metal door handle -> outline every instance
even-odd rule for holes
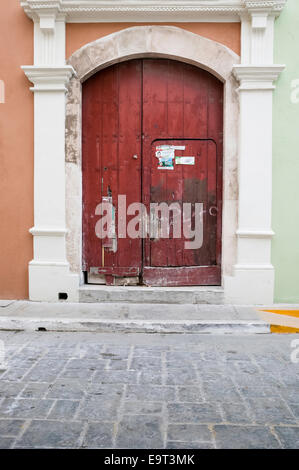
[[[218,208],[217,206],[210,206],[209,210],[209,214],[212,216],[217,216]]]

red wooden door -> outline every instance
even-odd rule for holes
[[[150,285],[218,285],[221,280],[221,221],[222,175],[223,95],[223,84],[209,73],[190,65],[168,60],[145,60],[143,68],[143,130],[144,134],[143,147],[143,196],[146,204],[161,201],[184,203],[203,203],[203,245],[197,249],[184,249],[185,240],[171,238],[161,239],[146,239],[145,244],[144,269],[143,281]],[[174,163],[173,170],[158,169],[156,154],[157,147],[166,145],[185,148],[184,150],[175,150],[175,156],[191,156],[195,160],[193,165],[184,165]]]
[[[93,270],[106,276],[106,282],[112,283],[125,277],[139,277],[141,282],[150,285],[216,285],[221,283],[221,236],[223,96],[223,87],[220,81],[207,72],[190,65],[174,61],[161,59],[145,59],[125,62],[101,71],[86,82],[83,87],[83,261],[85,271]],[[150,223],[151,204],[165,203],[169,206],[173,203],[182,210],[185,203],[192,203],[191,218],[191,227],[196,229],[195,203],[202,204],[203,237],[200,246],[186,248],[182,216],[181,237],[174,237],[174,216],[172,211],[168,213],[170,225],[168,237],[163,239],[159,233],[145,238],[115,237],[113,243],[97,238],[94,227],[98,217],[95,213],[96,206],[104,197],[113,198],[115,233],[118,233],[118,195],[126,195],[126,206],[134,202],[141,202],[145,205]],[[171,167],[161,167],[163,160],[157,157],[157,152],[167,148],[173,156]]]
[[[142,62],[133,60],[107,68],[91,77],[83,86],[82,118],[83,138],[83,270],[89,273],[102,273],[107,283],[113,283],[114,277],[139,276],[142,264],[142,239],[137,239],[114,237],[111,246],[105,246],[106,240],[99,239],[96,234],[96,223],[99,218],[96,209],[104,198],[111,198],[114,210],[113,216],[115,225],[115,233],[118,234],[118,195],[126,195],[126,206],[141,199],[141,133]]]

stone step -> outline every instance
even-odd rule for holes
[[[258,317],[254,306],[215,305],[199,304],[153,304],[143,303],[139,304],[117,303],[52,303],[19,301],[0,309],[0,330],[50,331],[81,332],[85,331],[94,332],[152,333],[175,334],[199,334],[203,333],[220,334],[262,334],[270,332],[269,325]]]
[[[222,287],[213,286],[205,287],[155,287],[133,286],[119,286],[85,285],[79,289],[79,301],[90,303],[114,303],[116,302],[131,303],[172,304],[223,304],[224,300],[224,292]]]

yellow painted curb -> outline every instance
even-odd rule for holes
[[[299,318],[299,310],[285,310],[267,309],[263,309],[259,311],[267,312],[272,313],[273,313],[281,315],[290,316],[294,317]]]
[[[290,327],[281,326],[277,325],[270,325],[270,329],[271,333],[282,334],[290,334],[299,333],[299,329],[294,328]]]
[[[270,329],[271,333],[286,334],[290,334],[299,333],[299,310],[277,309],[260,309],[256,311],[262,319],[270,324]]]

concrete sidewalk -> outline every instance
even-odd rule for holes
[[[228,334],[251,333],[270,333],[270,326],[257,315],[257,307],[251,306],[198,304],[132,303],[121,302],[117,303],[55,303],[20,301],[2,301],[2,308],[0,308],[0,330],[22,330],[29,331],[43,329],[49,331],[131,332],[148,333],[209,333]]]

